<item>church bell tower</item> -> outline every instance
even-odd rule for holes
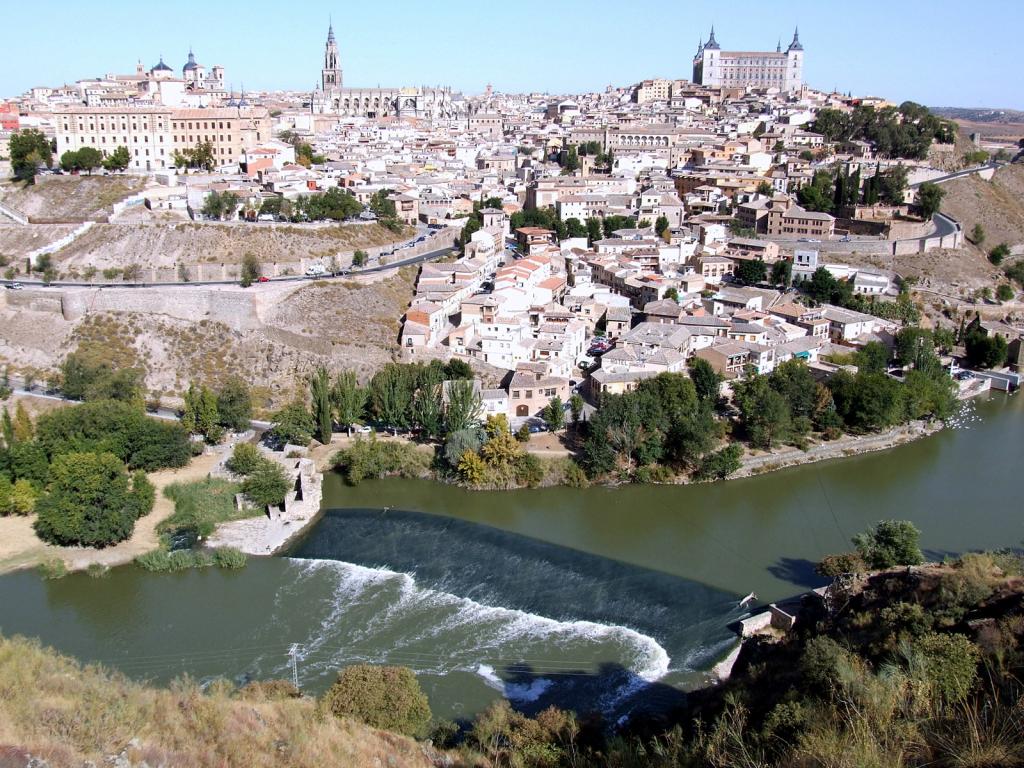
[[[343,75],[339,58],[338,49],[333,30],[333,25],[330,23],[325,49],[322,73],[322,88],[324,92],[339,90],[343,84]]]

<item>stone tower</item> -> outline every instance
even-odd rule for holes
[[[325,49],[322,73],[322,88],[324,92],[336,91],[343,86],[343,75],[337,45],[333,31],[333,25],[330,23]]]

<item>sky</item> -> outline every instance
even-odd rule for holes
[[[798,0],[709,2],[705,0],[517,0],[513,4],[468,0],[392,0],[385,2],[341,0],[216,0],[155,3],[124,0],[36,0],[32,3],[3,1],[5,35],[0,55],[0,96],[15,96],[35,85],[55,85],[109,73],[133,72],[137,59],[150,69],[161,57],[179,73],[191,45],[200,64],[223,64],[229,82],[250,89],[312,89],[319,79],[328,21],[333,20],[347,86],[448,85],[467,94],[480,93],[488,83],[501,92],[577,93],[630,84],[649,77],[691,78],[694,50],[713,24],[723,50],[773,50],[780,37],[785,48],[798,24],[806,52],[805,81],[815,88],[915,101],[931,106],[1024,108],[1024,84],[1019,59],[1024,0],[975,0],[967,4],[948,0]]]

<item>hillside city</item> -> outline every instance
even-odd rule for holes
[[[0,765],[31,765],[261,765],[534,766],[1019,765],[1024,759],[1019,682],[1024,634],[1020,551],[922,546],[910,497],[891,494],[872,527],[833,506],[820,473],[801,486],[798,466],[887,451],[944,432],[1011,419],[1024,373],[1024,126],[1019,113],[933,107],[807,83],[807,56],[828,56],[827,42],[766,29],[763,50],[741,50],[726,23],[708,29],[671,74],[585,93],[465,93],[449,85],[350,86],[343,33],[329,20],[308,58],[313,90],[254,90],[199,48],[0,98],[0,587],[32,567],[49,580],[132,575],[221,570],[251,579],[250,558],[311,563],[285,591],[257,593],[273,629],[224,618],[281,663],[147,688],[180,654],[183,675],[234,653],[207,638],[190,651],[104,658],[84,668],[27,640],[1,636]],[[814,487],[814,508],[854,549],[777,554],[734,599],[735,577],[685,571],[652,540],[632,550],[632,527],[608,534],[608,514],[684,514],[683,492],[726,520],[727,497],[695,494],[788,468],[791,487]],[[353,604],[365,610],[357,640],[388,624],[395,647],[364,651],[324,686],[326,640],[284,641],[273,632],[309,621],[333,632]],[[456,628],[490,638],[484,651],[519,654],[503,671],[485,657],[449,664],[445,645],[419,646]],[[545,654],[610,652],[614,639],[655,658],[640,671],[602,657],[587,674]],[[740,640],[669,647],[682,605],[695,626],[734,631]],[[695,524],[691,536],[740,571],[747,530],[719,539]],[[961,760],[959,721],[972,706],[994,746]],[[111,627],[97,608],[96,628],[67,650],[89,663]],[[550,511],[503,506],[515,491],[541,488]],[[413,631],[386,623],[413,606],[438,624]],[[148,713],[107,725],[108,695]],[[664,518],[665,547],[680,549],[691,535]],[[141,614],[123,620],[127,638],[156,626]],[[68,715],[66,679],[92,709]],[[737,508],[783,497],[752,486]],[[208,593],[234,606],[235,592],[211,579]],[[439,556],[450,540],[465,548],[465,564]],[[801,595],[759,601],[759,584]],[[504,606],[513,570],[528,585]],[[402,582],[394,603],[377,605],[393,580]],[[63,717],[110,731],[55,727]],[[53,588],[48,603],[85,599]],[[1012,434],[1000,456],[1020,459]],[[873,493],[886,482],[857,474]]]

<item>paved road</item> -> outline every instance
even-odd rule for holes
[[[35,385],[30,389],[26,388],[23,377],[12,374],[9,378],[11,388],[14,394],[48,400],[75,404],[81,402],[66,397],[56,390],[44,390]],[[147,409],[147,414],[156,418],[172,421],[179,421],[181,417],[176,410],[164,407],[151,411]],[[267,430],[272,426],[271,422],[253,419],[250,423],[253,429],[260,430]]]
[[[909,189],[915,189],[926,183],[941,184],[953,180],[976,174],[981,171],[988,169],[997,169],[1005,164],[998,162],[991,162],[942,176],[907,185]]]
[[[445,247],[407,258],[385,264],[380,264],[359,269],[344,270],[336,273],[316,276],[299,275],[269,278],[266,283],[298,282],[303,281],[342,278],[385,271],[436,259],[453,253],[456,249],[450,246]],[[40,280],[0,280],[0,285],[8,286],[18,282],[25,287],[41,288],[52,287],[135,288],[158,287],[192,287],[218,285],[240,285],[238,280],[171,282],[144,283],[138,282],[105,283],[60,281],[47,284]]]

